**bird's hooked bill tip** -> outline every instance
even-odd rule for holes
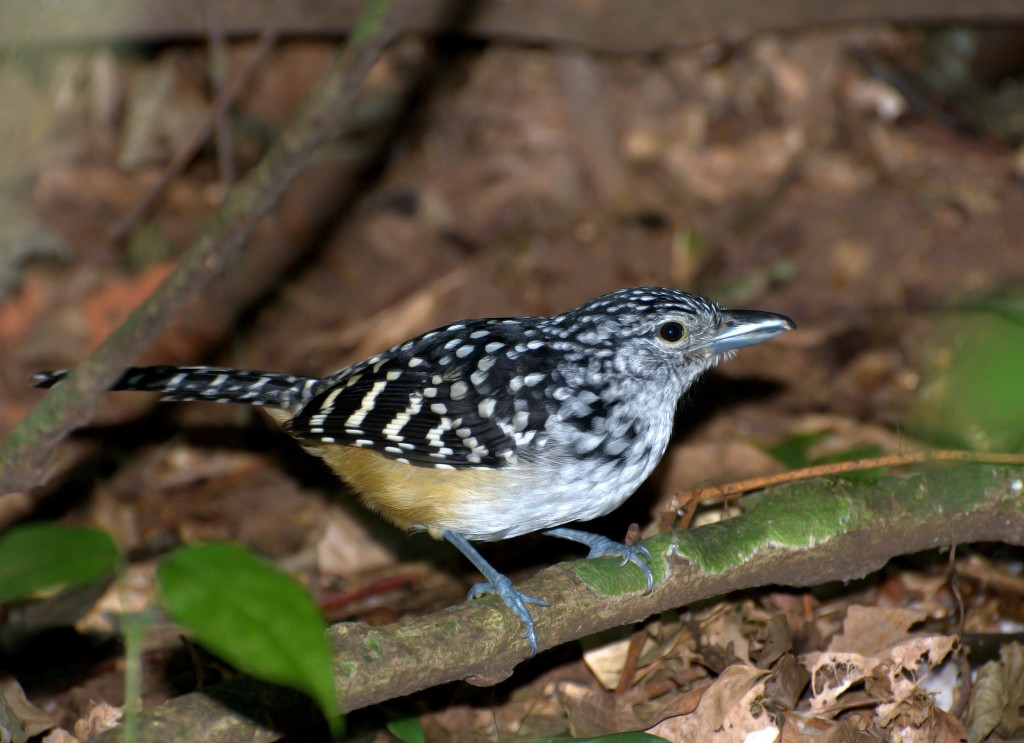
[[[796,326],[795,322],[786,316],[769,312],[749,310],[727,310],[722,313],[722,323],[720,331],[713,338],[709,346],[714,353],[718,354],[761,343],[769,340],[788,330],[794,330]]]

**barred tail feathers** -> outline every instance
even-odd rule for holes
[[[238,403],[287,409],[293,408],[308,395],[318,379],[283,374],[198,366],[142,366],[128,368],[110,390],[131,390],[161,392],[163,401],[205,401]],[[52,387],[68,376],[69,369],[53,372],[43,372],[33,375],[33,384],[38,387]]]

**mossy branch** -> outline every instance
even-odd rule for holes
[[[547,569],[521,586],[524,591],[551,601],[552,607],[534,610],[541,650],[553,647],[609,628],[640,621],[653,614],[738,590],[767,585],[804,586],[861,578],[900,555],[972,542],[998,541],[1024,545],[1024,467],[957,465],[906,477],[887,477],[876,480],[817,480],[788,484],[746,499],[745,515],[704,528],[662,535],[648,541],[658,582],[653,592],[643,596],[641,571],[612,559],[575,561]],[[459,679],[490,685],[506,678],[528,653],[518,620],[495,599],[488,598],[382,627],[343,623],[328,630],[335,650],[340,705],[346,712]],[[140,741],[177,740],[258,743],[297,729],[296,694],[249,680],[238,680],[175,699],[142,715]],[[116,730],[95,739],[103,743],[121,740]]]

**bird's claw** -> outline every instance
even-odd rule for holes
[[[545,534],[587,545],[590,549],[588,558],[607,556],[616,556],[621,557],[623,566],[628,562],[632,562],[639,567],[645,576],[646,586],[645,595],[653,591],[654,577],[650,564],[652,560],[651,554],[642,544],[632,545],[626,545],[612,540],[601,535],[565,528],[560,527],[546,530]]]
[[[649,594],[653,590],[654,580],[653,572],[650,566],[652,557],[648,549],[641,544],[631,545],[623,544],[604,537],[594,535],[598,537],[592,542],[588,558],[607,556],[618,556],[622,558],[621,566],[632,563],[638,566],[644,575],[646,582],[645,594]]]
[[[526,604],[532,604],[538,606],[550,606],[549,602],[537,597],[532,596],[515,589],[510,579],[500,574],[498,580],[494,582],[476,584],[469,590],[468,599],[474,599],[482,595],[491,594],[497,595],[505,604],[525,625],[521,637],[528,640],[533,656],[538,652],[538,645],[535,630],[535,624]]]

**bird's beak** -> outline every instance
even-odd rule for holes
[[[718,354],[761,343],[769,340],[788,330],[796,329],[795,323],[786,316],[768,312],[748,310],[725,310],[721,312],[722,320],[719,331],[711,340],[708,347],[711,352]]]

